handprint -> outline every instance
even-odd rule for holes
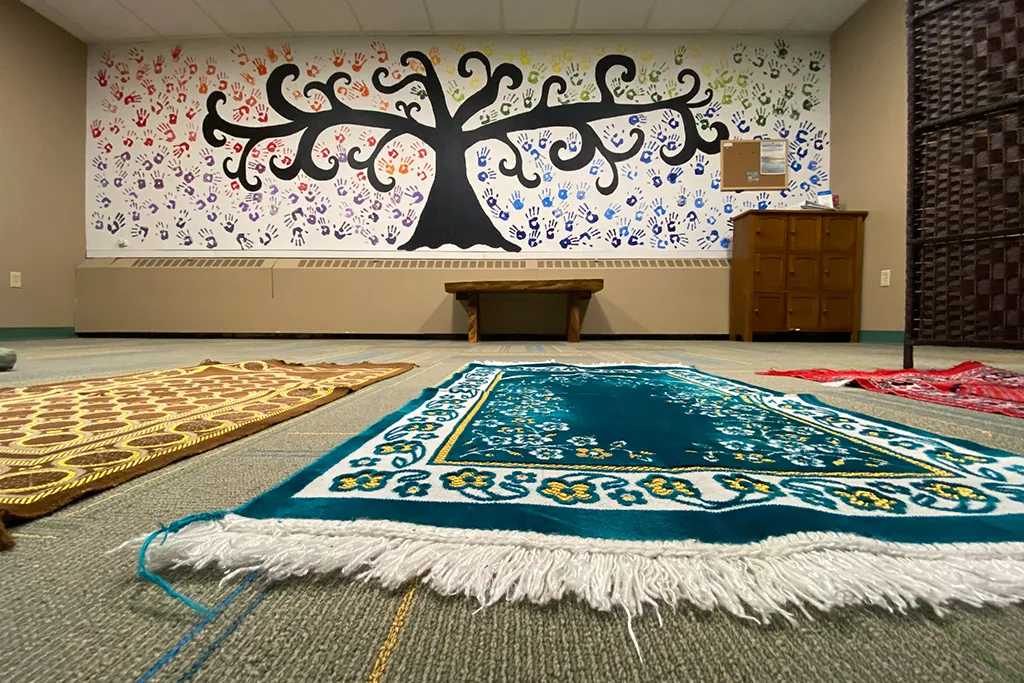
[[[803,100],[802,106],[805,111],[810,111],[817,106],[821,102],[816,95],[812,95]]]
[[[217,247],[217,241],[212,231],[207,227],[202,227],[197,235],[204,241],[206,249],[213,249]]]
[[[695,164],[694,171],[695,175],[703,175],[706,167],[707,159],[703,154],[697,154],[695,158]]]
[[[652,185],[656,188],[660,188],[663,183],[659,170],[655,168],[648,169],[648,175],[650,178]]]
[[[704,207],[705,203],[705,193],[703,189],[698,189],[694,194],[694,206],[699,209]]]
[[[454,102],[459,103],[465,99],[465,95],[461,91],[454,81],[452,81],[447,85],[446,91],[451,98],[452,98]]]
[[[755,124],[760,127],[767,125],[768,113],[766,109],[758,107],[755,111]]]
[[[524,208],[525,204],[524,200],[520,192],[518,190],[513,192],[511,196],[511,201],[513,208],[517,210],[521,210]]]
[[[674,62],[677,66],[681,66],[685,60],[687,48],[681,45],[675,49],[673,54]]]
[[[371,43],[370,47],[376,53],[378,62],[383,64],[388,61],[388,52],[384,43],[378,40]]]
[[[757,202],[757,206],[758,210],[766,210],[771,204],[769,196],[766,192],[761,192],[756,196]]]
[[[259,237],[260,244],[265,247],[269,245],[279,234],[276,226],[272,225]]]
[[[813,141],[813,146],[814,150],[818,151],[822,151],[827,144],[828,146],[827,133],[822,130],[817,132],[814,136]]]
[[[815,51],[810,54],[808,67],[810,71],[817,72],[822,70],[826,56],[822,51]]]
[[[567,66],[566,74],[569,78],[570,82],[573,86],[581,86],[583,82],[583,78],[578,63],[572,62]]]
[[[751,62],[755,68],[760,68],[764,65],[766,57],[766,51],[762,48],[756,48],[754,54],[754,58]]]
[[[352,70],[356,72],[360,72],[367,61],[369,57],[365,54],[361,52],[356,52],[353,56],[351,63]]]
[[[779,137],[784,139],[788,137],[790,133],[790,129],[786,123],[784,119],[778,119],[775,123],[773,129],[778,136]]]
[[[750,132],[750,127],[741,111],[736,111],[730,119],[739,132],[744,134]]]
[[[703,250],[709,249],[719,240],[719,234],[717,230],[712,230],[699,238],[697,242],[699,247]]]
[[[711,182],[711,189],[716,190],[720,190],[721,186],[721,175],[720,171],[715,171],[712,177]]]

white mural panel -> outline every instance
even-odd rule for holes
[[[504,38],[490,42],[431,39],[376,40],[309,38],[290,43],[252,39],[236,45],[218,42],[93,46],[89,54],[87,240],[89,256],[216,255],[238,251],[269,256],[533,255],[575,257],[725,256],[732,236],[727,218],[747,209],[787,206],[828,186],[828,89],[827,38],[698,37],[617,42],[602,38]],[[781,192],[722,192],[718,151],[722,139],[783,138],[789,140],[789,188]]]

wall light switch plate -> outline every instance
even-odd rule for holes
[[[880,287],[889,287],[891,280],[891,270],[887,269],[880,271]]]
[[[10,288],[22,288],[22,277],[20,272],[10,271]]]

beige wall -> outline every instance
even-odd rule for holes
[[[865,225],[863,296],[861,327],[865,330],[902,330],[904,326],[906,167],[906,96],[905,0],[870,0],[831,36],[831,188],[846,208],[870,212]],[[882,269],[891,269],[891,285],[888,289],[878,286]]]
[[[0,85],[0,289],[0,327],[69,327],[73,325],[75,289],[75,268],[85,255],[83,216],[85,184],[85,95],[86,45],[16,0],[0,0],[0,64],[4,70]],[[23,289],[9,288],[10,271],[22,272]]]

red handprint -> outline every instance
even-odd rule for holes
[[[262,123],[266,123],[268,120],[268,109],[267,105],[263,104],[259,104],[255,106],[255,111],[257,118],[258,122]]]
[[[115,82],[111,84],[110,89],[111,94],[119,101],[123,99],[124,93],[122,89],[119,84]]]
[[[189,143],[183,142],[174,146],[172,153],[175,158],[181,158],[190,148]]]
[[[97,73],[95,77],[96,80],[101,87],[106,87],[109,83],[106,71],[101,69]]]
[[[426,181],[429,177],[430,173],[434,170],[430,163],[425,163],[417,173],[417,177],[422,181]]]
[[[216,74],[217,71],[216,60],[214,57],[208,57],[206,61],[206,74],[211,76]]]
[[[162,81],[165,87],[165,93],[173,93],[177,88],[177,83],[173,76],[168,75],[164,77]]]
[[[139,64],[143,63],[144,57],[143,50],[138,47],[131,47],[128,52],[128,56]]]
[[[193,101],[190,107],[186,112],[186,119],[192,120],[198,113],[200,111],[201,105],[199,102]]]
[[[231,84],[232,98],[236,101],[241,102],[244,98],[244,87],[241,83],[237,81]]]
[[[177,93],[176,100],[179,103],[183,103],[187,101],[187,92],[182,89]]]
[[[124,147],[132,147],[135,139],[133,134],[131,132],[127,132],[126,137],[122,141]]]
[[[154,61],[153,68],[154,74],[159,75],[163,72],[164,59],[163,55],[158,55]]]
[[[321,69],[320,63],[318,58],[314,58],[312,62],[306,61],[306,70],[307,74],[310,78],[314,78],[320,73]]]
[[[319,112],[326,103],[326,97],[318,91],[310,104],[311,109],[315,112]]]
[[[217,74],[218,82],[218,90],[225,91],[228,87],[227,74],[222,71]]]
[[[251,73],[247,72],[243,72],[242,77],[245,81],[251,85],[255,85],[255,80]]]
[[[188,130],[188,138],[190,142],[196,142],[198,138],[198,134],[195,126],[191,126]]]
[[[171,54],[172,60],[176,62],[178,61],[182,53],[182,45],[175,45],[172,49]]]
[[[167,105],[169,101],[165,94],[161,93],[155,100],[151,106],[151,110],[155,115],[160,115],[164,109]]]
[[[400,149],[401,145],[396,143],[390,145],[387,152],[387,156],[392,159],[396,158],[400,155],[401,151]]]
[[[104,99],[102,103],[102,108],[110,113],[117,113],[117,105],[114,104],[107,99]]]
[[[234,109],[233,119],[238,122],[245,118],[249,115],[250,110],[249,106],[243,105]]]
[[[108,127],[108,130],[114,135],[118,135],[120,131],[124,124],[124,120],[119,117],[114,119]]]
[[[333,58],[332,62],[335,67],[339,68],[343,66],[345,61],[346,53],[342,50],[336,47],[333,51]]]
[[[249,61],[249,57],[244,47],[240,45],[236,44],[231,50],[232,54],[237,58],[239,65],[245,66]]]
[[[389,109],[390,103],[379,96],[377,96],[375,103],[376,107],[381,111],[386,111]]]
[[[291,49],[289,44],[282,45],[282,55],[286,62],[290,63],[294,62],[294,57],[292,54]]]
[[[358,81],[352,85],[353,90],[356,92],[358,97],[365,97],[369,95],[369,90],[366,84],[362,81]]]
[[[277,59],[277,55],[273,48],[267,45],[266,50],[267,59],[272,63],[276,63]]]
[[[124,104],[128,105],[135,104],[141,102],[141,96],[133,91],[124,97]]]
[[[352,63],[352,67],[353,71],[359,72],[368,59],[368,56],[360,52],[356,52],[353,57]]]
[[[370,147],[375,147],[377,142],[377,137],[368,131],[364,131],[360,136],[360,138],[364,143],[366,145]]]
[[[198,90],[199,94],[207,94],[209,86],[207,79],[203,76],[199,78],[199,83]]]
[[[187,85],[190,80],[192,75],[186,67],[183,67],[175,71],[175,76],[179,89],[183,89],[187,87]]]
[[[383,42],[379,41],[375,41],[371,43],[371,47],[377,54],[377,58],[380,63],[385,63],[388,59],[388,53],[386,48]]]
[[[178,121],[178,113],[175,107],[172,106],[168,108],[168,121],[170,125],[176,125]]]
[[[99,138],[102,133],[102,124],[100,120],[93,120],[90,125],[91,125],[91,131],[93,139]]]
[[[147,136],[145,139],[143,144],[146,146],[153,146],[154,142],[153,138]]]
[[[412,146],[413,151],[416,153],[419,158],[426,158],[429,152],[428,148],[421,141],[417,140]]]
[[[267,74],[267,69],[265,60],[256,57],[253,61],[257,71],[257,74],[262,76]]]
[[[151,66],[147,63],[142,63],[138,68],[136,72],[136,76],[137,80],[141,81],[147,76]]]
[[[292,95],[295,100],[299,100],[303,98],[304,96],[301,90],[297,89],[292,90]]]
[[[198,73],[199,68],[197,62],[195,58],[191,56],[186,58],[185,63],[187,66],[188,72],[190,75],[194,75]]]
[[[120,76],[120,80],[122,83],[126,83],[130,80],[131,76],[129,68],[127,64],[123,62],[119,62],[116,64],[116,68],[119,72]]]
[[[331,156],[332,153],[330,148],[323,143],[317,143],[314,147],[314,153],[325,159]]]
[[[110,52],[106,51],[102,55],[102,61],[108,68],[112,68],[114,65],[114,59]]]
[[[98,149],[105,153],[110,153],[112,150],[112,144],[105,140],[101,140],[97,145]]]
[[[348,134],[350,133],[350,129],[346,126],[339,126],[335,134],[335,139],[339,144],[344,143],[347,138]]]
[[[273,153],[277,151],[282,148],[283,143],[281,139],[275,139],[267,142],[266,148],[269,153]]]
[[[151,96],[156,92],[156,86],[152,80],[148,79],[143,79],[140,83],[146,90],[148,95]]]
[[[161,123],[157,129],[164,137],[165,141],[172,142],[176,139],[176,135],[171,127],[168,123]]]
[[[137,115],[135,123],[136,123],[137,127],[144,127],[148,121],[149,113],[146,109],[137,109],[136,111]]]
[[[251,107],[255,106],[257,102],[258,97],[259,93],[256,89],[251,89],[249,96],[245,99],[245,104]]]

